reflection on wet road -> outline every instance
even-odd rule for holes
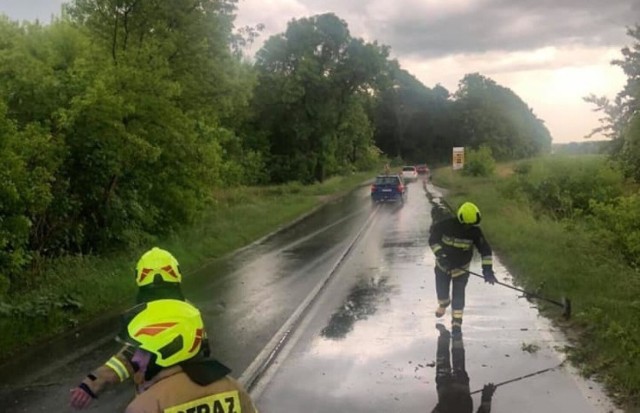
[[[252,390],[260,409],[271,412],[432,412],[476,412],[481,406],[482,389],[489,383],[504,384],[498,387],[491,401],[491,412],[609,412],[611,406],[594,385],[575,377],[562,363],[564,357],[554,348],[561,344],[553,327],[538,315],[536,310],[510,290],[484,284],[480,279],[470,280],[467,290],[467,306],[462,334],[449,333],[450,315],[437,320],[433,313],[437,306],[433,269],[434,261],[427,244],[428,231],[433,217],[441,217],[422,192],[419,184],[412,184],[408,202],[402,209],[382,208],[344,265],[276,358],[271,367]],[[496,272],[500,280],[509,279],[506,272],[497,259]],[[477,260],[471,267],[480,268]],[[487,386],[485,400],[491,391]]]
[[[460,331],[456,331],[452,334],[444,325],[439,323],[436,327],[440,333],[437,342],[436,365],[436,374],[435,378],[437,395],[437,404],[433,411],[442,412],[473,412],[473,402],[469,376],[466,370],[466,362],[463,335]],[[496,388],[493,383],[488,383],[483,386],[481,401],[477,413],[490,413],[492,398]]]
[[[213,262],[184,278],[185,295],[202,310],[215,356],[232,367],[234,376],[239,377],[249,366],[260,362],[260,357],[297,312],[302,315],[252,390],[260,411],[302,413],[325,412],[431,412],[443,400],[444,388],[451,384],[473,404],[474,412],[480,406],[481,390],[485,384],[509,382],[498,388],[492,400],[492,412],[607,412],[607,400],[598,392],[587,389],[596,386],[576,378],[562,363],[562,356],[554,349],[559,343],[553,328],[512,291],[471,279],[467,289],[467,305],[462,337],[445,336],[443,331],[449,327],[448,317],[437,321],[433,314],[436,304],[433,270],[434,261],[427,244],[429,226],[439,213],[425,196],[420,183],[409,184],[409,198],[404,206],[385,205],[372,209],[367,187],[327,206],[293,226],[226,259]],[[110,339],[117,324],[107,321],[68,337],[0,369],[0,410],[15,412],[68,412],[68,392],[90,369],[106,359],[118,346]],[[120,412],[132,396],[132,387],[125,385],[105,393],[89,411],[96,412]],[[501,281],[510,277],[497,261],[496,274]],[[316,290],[322,292],[315,299],[309,300]],[[448,367],[444,349],[450,357]],[[439,321],[445,328],[435,328]],[[328,274],[334,274],[325,285]]]

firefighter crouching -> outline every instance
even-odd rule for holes
[[[124,413],[175,413],[190,412],[253,413],[258,412],[248,394],[240,384],[229,376],[230,369],[214,359],[199,356],[203,335],[203,322],[199,311],[189,303],[176,300],[157,300],[134,307],[125,314],[125,326],[117,339],[131,348],[133,352],[131,363],[136,369],[134,377],[137,395],[127,407]]]
[[[138,260],[135,270],[135,279],[138,289],[136,299],[138,304],[161,299],[172,299],[185,301],[181,288],[182,276],[177,259],[169,252],[158,247],[154,247],[143,254]],[[95,369],[85,377],[79,385],[70,391],[70,404],[72,408],[79,410],[88,408],[95,399],[109,387],[127,381],[134,373],[131,363],[132,351],[131,347],[125,346],[103,364]],[[201,350],[204,356],[209,356],[209,346],[205,331]]]

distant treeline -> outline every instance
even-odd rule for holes
[[[16,22],[0,15],[0,291],[0,295],[28,287],[37,281],[37,267],[45,259],[71,254],[101,254],[151,242],[197,220],[199,211],[209,206],[214,189],[240,185],[260,185],[296,181],[308,183],[378,165],[382,156],[416,162],[441,162],[449,160],[451,146],[488,147],[497,159],[517,159],[551,151],[551,136],[544,125],[515,93],[478,73],[465,76],[454,94],[437,85],[430,89],[389,58],[389,47],[351,36],[345,21],[330,13],[291,21],[285,31],[268,39],[252,61],[242,54],[260,35],[261,27],[234,27],[237,0],[178,0],[163,2],[144,0],[74,0],[64,5],[62,15],[48,24]]]
[[[557,154],[575,155],[582,154],[602,154],[609,153],[612,145],[611,141],[603,140],[590,140],[588,141],[580,142],[558,143],[552,144],[552,153]]]

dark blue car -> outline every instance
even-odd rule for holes
[[[384,202],[399,202],[404,203],[406,196],[406,191],[407,189],[401,176],[397,175],[378,175],[371,187],[371,199],[373,203]]]

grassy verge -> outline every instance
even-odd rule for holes
[[[115,313],[130,305],[134,299],[136,289],[133,280],[133,269],[138,256],[150,246],[145,246],[137,250],[128,251],[106,256],[83,256],[67,257],[46,263],[38,287],[0,302],[0,360],[8,358],[15,350],[43,341],[102,315]],[[212,206],[202,214],[197,224],[168,239],[157,240],[156,245],[169,249],[179,260],[185,276],[208,261],[222,256],[271,232],[313,209],[329,199],[352,189],[371,177],[373,173],[360,173],[345,177],[334,177],[318,185],[304,186],[298,184],[253,188],[241,188],[217,191]]]
[[[447,197],[450,205],[457,205],[466,200],[476,202],[483,214],[483,230],[502,261],[516,277],[518,283],[531,290],[538,290],[552,297],[568,297],[572,299],[573,317],[569,322],[558,319],[558,310],[543,306],[543,311],[563,327],[572,341],[569,354],[587,376],[595,376],[605,383],[612,396],[629,411],[639,411],[640,401],[640,275],[637,270],[625,264],[615,250],[608,248],[579,220],[554,220],[543,214],[525,200],[515,196],[506,195],[510,175],[508,166],[502,165],[494,178],[464,177],[447,167],[434,171],[433,183],[449,190]]]

